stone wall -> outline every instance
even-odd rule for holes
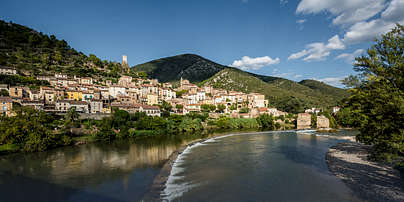
[[[296,128],[299,129],[304,129],[311,128],[311,114],[307,113],[299,113],[298,116],[297,120],[297,124]]]
[[[317,119],[317,128],[329,128],[330,124],[329,123],[329,119],[322,115],[320,116],[318,116]]]

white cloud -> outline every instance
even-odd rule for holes
[[[312,43],[307,45],[305,49],[297,53],[295,53],[289,56],[288,60],[300,59],[298,58],[306,57],[302,60],[307,61],[316,61],[323,60],[330,55],[330,51],[335,50],[340,50],[345,48],[344,44],[343,44],[338,35],[336,35],[329,39],[327,44],[321,43]]]
[[[297,59],[306,56],[303,60],[307,61],[322,60],[329,56],[332,50],[339,50],[343,49],[347,46],[364,42],[368,42],[373,40],[377,37],[388,32],[394,27],[396,23],[404,24],[404,0],[393,0],[389,1],[385,0],[301,0],[296,11],[297,14],[316,14],[322,12],[330,13],[333,19],[333,24],[338,25],[348,26],[345,33],[343,35],[342,39],[333,37],[329,41],[327,45],[321,42],[313,43],[306,45],[306,49],[294,54],[290,55],[288,59]],[[336,43],[329,43],[334,38]]]
[[[299,19],[301,20],[297,20],[296,23],[301,24],[305,23],[306,21],[306,19]]]
[[[267,56],[261,57],[251,58],[248,56],[243,56],[241,60],[235,60],[230,66],[238,68],[244,70],[257,70],[265,66],[268,66],[281,63],[279,58],[272,59],[271,57]]]
[[[242,0],[242,3],[248,3],[250,1],[248,0]]]
[[[313,78],[315,80],[326,83],[327,84],[337,87],[341,87],[343,86],[341,82],[345,77],[345,76],[343,77],[331,77],[319,79]]]
[[[385,7],[385,0],[302,0],[299,4],[296,11],[297,14],[316,14],[320,12],[328,12],[334,17],[333,24],[337,25],[346,24],[350,24],[369,19],[377,14],[382,11]]]
[[[337,56],[336,59],[344,59],[345,61],[346,62],[350,64],[354,61],[355,58],[361,55],[364,51],[363,49],[358,49],[356,50],[352,53],[344,53]]]
[[[286,5],[288,2],[288,0],[280,0],[280,5]]]
[[[396,23],[400,23],[400,24],[404,23],[404,0],[392,0],[385,11],[382,12],[380,18],[367,21],[359,22],[351,26],[348,31],[344,35],[344,43],[349,44],[353,44],[370,41],[375,39],[376,37],[386,33],[390,31],[394,27]]]
[[[392,0],[388,8],[381,14],[381,18],[384,20],[389,21],[393,21],[391,22],[402,20],[404,16],[404,0]]]

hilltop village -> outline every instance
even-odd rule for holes
[[[53,75],[37,76],[36,79],[42,81],[46,81],[51,85],[45,86],[40,86],[39,89],[31,89],[27,86],[16,86],[0,85],[0,90],[7,91],[9,96],[4,96],[0,97],[0,113],[8,115],[12,114],[12,102],[40,110],[53,113],[65,113],[74,107],[76,111],[84,115],[88,114],[96,116],[99,115],[107,115],[111,113],[113,108],[124,110],[130,113],[140,112],[144,112],[149,116],[161,116],[161,110],[159,106],[166,105],[170,106],[170,113],[183,115],[193,112],[209,112],[210,118],[217,118],[221,115],[226,114],[234,118],[255,118],[262,114],[270,114],[274,116],[286,115],[286,113],[273,108],[268,107],[268,102],[263,94],[255,93],[245,93],[220,89],[216,89],[208,85],[199,87],[185,79],[181,79],[180,83],[175,87],[170,83],[160,83],[157,79],[137,78],[133,78],[130,76],[121,76],[116,84],[109,80],[101,82],[90,77],[70,77],[66,74],[56,73]],[[14,75],[18,73],[15,69],[7,67],[0,67],[0,74]],[[124,55],[123,64],[126,60]]]

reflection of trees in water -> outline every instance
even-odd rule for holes
[[[207,136],[204,134],[186,134],[182,135],[161,136],[153,138],[116,141],[110,144],[96,143],[78,146],[61,148],[40,153],[14,154],[0,157],[0,162],[1,166],[0,171],[12,173],[14,175],[23,176],[35,179],[48,181],[54,183],[83,187],[93,184],[98,184],[111,179],[118,179],[123,178],[123,183],[134,169],[158,168],[162,166],[171,154],[181,146],[196,139]]]

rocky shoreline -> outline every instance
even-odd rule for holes
[[[387,165],[382,165],[368,160],[367,156],[371,147],[354,142],[348,142],[346,143],[339,143],[338,145],[331,147],[329,151],[326,155],[326,162],[331,172],[340,179],[360,198],[366,201],[404,201],[404,179],[400,176],[400,172]]]

